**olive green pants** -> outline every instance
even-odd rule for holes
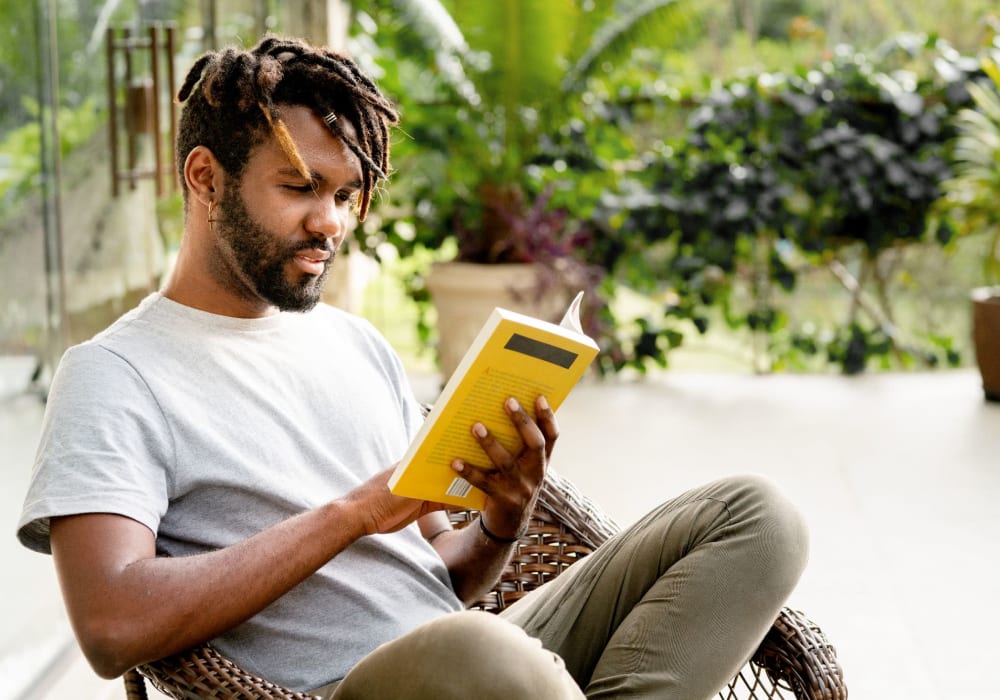
[[[342,682],[319,690],[337,700],[426,699],[512,700],[519,698],[645,698],[691,700],[713,697],[750,658],[800,577],[807,559],[808,539],[802,516],[771,482],[753,475],[719,480],[667,502],[551,582],[539,588],[497,616],[475,611],[444,616],[376,649],[352,669]]]

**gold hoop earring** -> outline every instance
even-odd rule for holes
[[[209,223],[210,227],[216,222],[216,218],[214,216],[214,208],[216,204],[214,200],[209,200],[208,204],[207,221]]]

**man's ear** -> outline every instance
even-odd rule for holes
[[[200,145],[192,149],[185,160],[184,171],[184,176],[191,195],[205,206],[211,201],[217,201],[221,198],[225,180],[225,172],[211,150],[204,146]]]

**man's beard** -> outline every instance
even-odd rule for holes
[[[237,269],[236,276],[258,296],[282,311],[309,311],[320,301],[323,286],[336,252],[329,247],[328,241],[310,240],[294,245],[282,246],[280,236],[265,229],[251,217],[247,209],[238,182],[229,181],[219,205],[215,226],[217,234],[228,251],[221,251]],[[286,272],[287,263],[302,249],[330,249],[331,255],[320,276],[307,275],[298,283],[291,282]]]

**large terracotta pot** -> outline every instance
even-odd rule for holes
[[[973,309],[973,337],[976,356],[982,380],[985,399],[992,401],[1000,401],[1000,286],[977,288],[971,294]]]
[[[539,268],[532,264],[481,264],[458,262],[434,263],[426,282],[433,303],[437,311],[439,365],[443,381],[447,381],[492,310],[497,306],[540,318],[559,321],[568,304],[568,293],[562,285],[541,285],[542,278]]]

